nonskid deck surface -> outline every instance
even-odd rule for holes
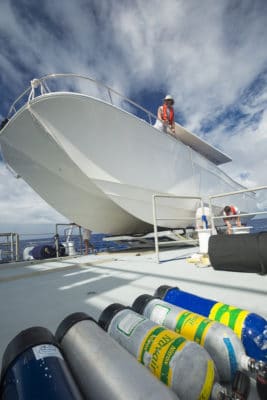
[[[252,274],[216,271],[211,267],[197,266],[186,261],[197,249],[184,248],[160,252],[161,264],[156,264],[154,252],[150,251],[134,252],[105,253],[43,262],[10,264],[0,265],[0,316],[1,320],[0,341],[0,360],[8,343],[18,332],[31,326],[45,326],[54,332],[58,325],[64,317],[73,312],[80,311],[86,312],[97,319],[104,308],[115,301],[130,306],[136,297],[144,293],[153,294],[156,288],[163,284],[175,286],[198,295],[241,307],[260,314],[267,317],[267,276]],[[250,399],[258,399],[253,390]]]

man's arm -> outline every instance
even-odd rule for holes
[[[162,118],[162,106],[159,106],[157,114],[158,121],[159,120],[161,121],[164,122]]]
[[[229,220],[227,222],[226,220],[227,230],[227,234],[231,234],[232,232],[232,226]]]

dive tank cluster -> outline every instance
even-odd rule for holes
[[[261,399],[267,400],[267,320],[263,317],[255,313],[234,306],[198,296],[189,292],[183,291],[176,287],[161,285],[155,292],[155,297],[175,306],[193,313],[199,314],[209,319],[220,323],[234,331],[237,336],[242,343],[245,351],[248,357],[245,369],[249,370],[256,378],[258,394]]]
[[[79,312],[68,315],[59,325],[54,335],[44,327],[33,327],[20,332],[7,346],[2,359],[0,386],[0,400],[62,400],[78,399],[99,400],[179,400],[246,400],[249,396],[251,379],[255,381],[259,399],[266,400],[267,376],[266,349],[266,321],[261,317],[239,309],[209,300],[166,286],[161,286],[156,291],[154,296],[143,294],[136,298],[131,306],[114,303],[105,308],[96,322],[89,314]],[[254,336],[258,338],[265,335],[262,346],[259,338],[252,347],[248,345]],[[251,322],[254,315],[257,319],[258,323]]]
[[[176,287],[164,286],[159,286],[154,295],[167,302],[201,315],[225,325],[231,328],[242,342],[248,356],[267,363],[267,323],[266,319],[259,315],[237,307],[201,297],[188,292],[183,291]]]

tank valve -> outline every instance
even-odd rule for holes
[[[260,361],[259,363],[263,364],[258,372],[256,379],[256,383],[257,389],[258,394],[261,400],[263,400],[267,399],[267,365],[264,363]]]
[[[218,391],[213,391],[212,394],[212,399],[219,400],[247,400],[250,390],[250,380],[249,376],[244,373],[240,371],[237,371],[234,380],[233,380],[231,393],[227,393],[226,388],[224,391],[221,386],[217,384],[217,388],[215,383],[214,388],[215,389],[218,389]]]
[[[233,382],[232,385],[232,399],[239,400],[245,400],[248,398],[250,390],[250,379],[248,375],[243,372],[239,371],[237,371]]]

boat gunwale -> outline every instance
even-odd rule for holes
[[[105,102],[105,103],[118,108],[125,112],[126,112],[153,127],[152,119],[157,120],[157,116],[153,113],[127,97],[99,81],[95,79],[82,75],[71,73],[52,73],[44,76],[38,79],[33,79],[30,86],[14,101],[9,110],[7,117],[8,120],[12,116],[12,112],[16,113],[25,106],[22,106],[17,112],[15,108],[16,103],[23,98],[26,94],[30,92],[26,104],[30,104],[31,100],[35,99],[35,88],[40,87],[41,95],[39,97],[49,93],[74,93],[94,98],[94,96],[91,96],[68,89],[68,91],[50,91],[49,87],[47,86],[46,81],[50,79],[65,78],[74,78],[83,79],[95,84],[98,87],[104,88],[107,91],[110,102],[96,98],[97,100]],[[198,152],[217,165],[223,164],[232,160],[229,156],[209,143],[205,140],[197,135],[189,131],[181,125],[175,122],[175,124],[180,132],[174,135],[173,135],[171,131],[167,132],[162,132],[156,129],[162,134],[168,135],[194,149],[190,143],[183,142],[182,138],[184,134],[189,135],[188,139],[193,139],[205,146],[210,154],[222,158],[216,162],[216,159],[209,158],[209,154],[202,154],[200,148]],[[126,109],[118,107],[113,103],[111,94],[113,93],[124,101],[135,107],[146,114],[149,121],[147,121],[130,112]],[[197,147],[199,147],[198,143]]]

